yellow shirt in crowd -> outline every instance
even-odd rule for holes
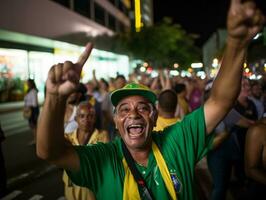
[[[152,130],[157,131],[161,131],[166,127],[172,125],[178,121],[179,121],[181,120],[177,117],[171,118],[164,118],[160,116],[159,115],[157,120],[156,127]]]

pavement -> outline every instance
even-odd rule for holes
[[[17,134],[8,136],[2,144],[2,149],[5,161],[6,170],[7,176],[7,183],[9,190],[19,187],[30,181],[47,173],[52,171],[57,170],[57,167],[50,164],[38,158],[36,154],[36,148],[34,143],[32,143],[33,137],[29,130]]]

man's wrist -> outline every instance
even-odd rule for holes
[[[47,92],[46,95],[45,99],[46,101],[50,101],[60,103],[64,103],[65,105],[67,98],[68,97],[64,95],[54,94]]]
[[[249,42],[244,41],[244,39],[240,39],[229,36],[228,35],[226,42],[227,46],[231,48],[239,49],[240,50],[247,49]]]

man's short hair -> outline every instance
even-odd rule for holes
[[[186,90],[186,85],[182,83],[179,83],[175,85],[175,89],[174,87],[176,93],[178,94]]]
[[[158,99],[158,103],[161,110],[165,112],[175,112],[178,101],[177,99],[177,95],[175,91],[170,89],[166,89],[168,90],[163,90],[159,95]]]
[[[87,89],[85,85],[83,83],[79,83],[77,88],[76,91],[76,92],[81,94],[80,101],[79,99],[80,102],[85,100],[86,98]]]
[[[118,74],[115,79],[115,80],[122,79],[126,81],[126,79],[124,75],[120,74]]]

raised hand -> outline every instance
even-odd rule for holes
[[[244,46],[248,44],[252,39],[261,29],[262,28],[265,21],[265,18],[260,10],[258,9],[253,1],[247,1],[241,4],[241,0],[231,0],[231,3],[230,8],[228,13],[227,24],[228,33],[229,39],[232,39],[241,44]]]
[[[62,96],[67,96],[73,92],[74,92],[79,82],[80,78],[80,76],[83,66],[89,57],[93,47],[92,43],[88,43],[84,51],[80,56],[77,62],[73,63],[69,61],[65,61],[64,63],[59,63],[55,65],[53,65],[49,71],[48,76],[46,83],[46,93],[48,94],[52,94]]]

